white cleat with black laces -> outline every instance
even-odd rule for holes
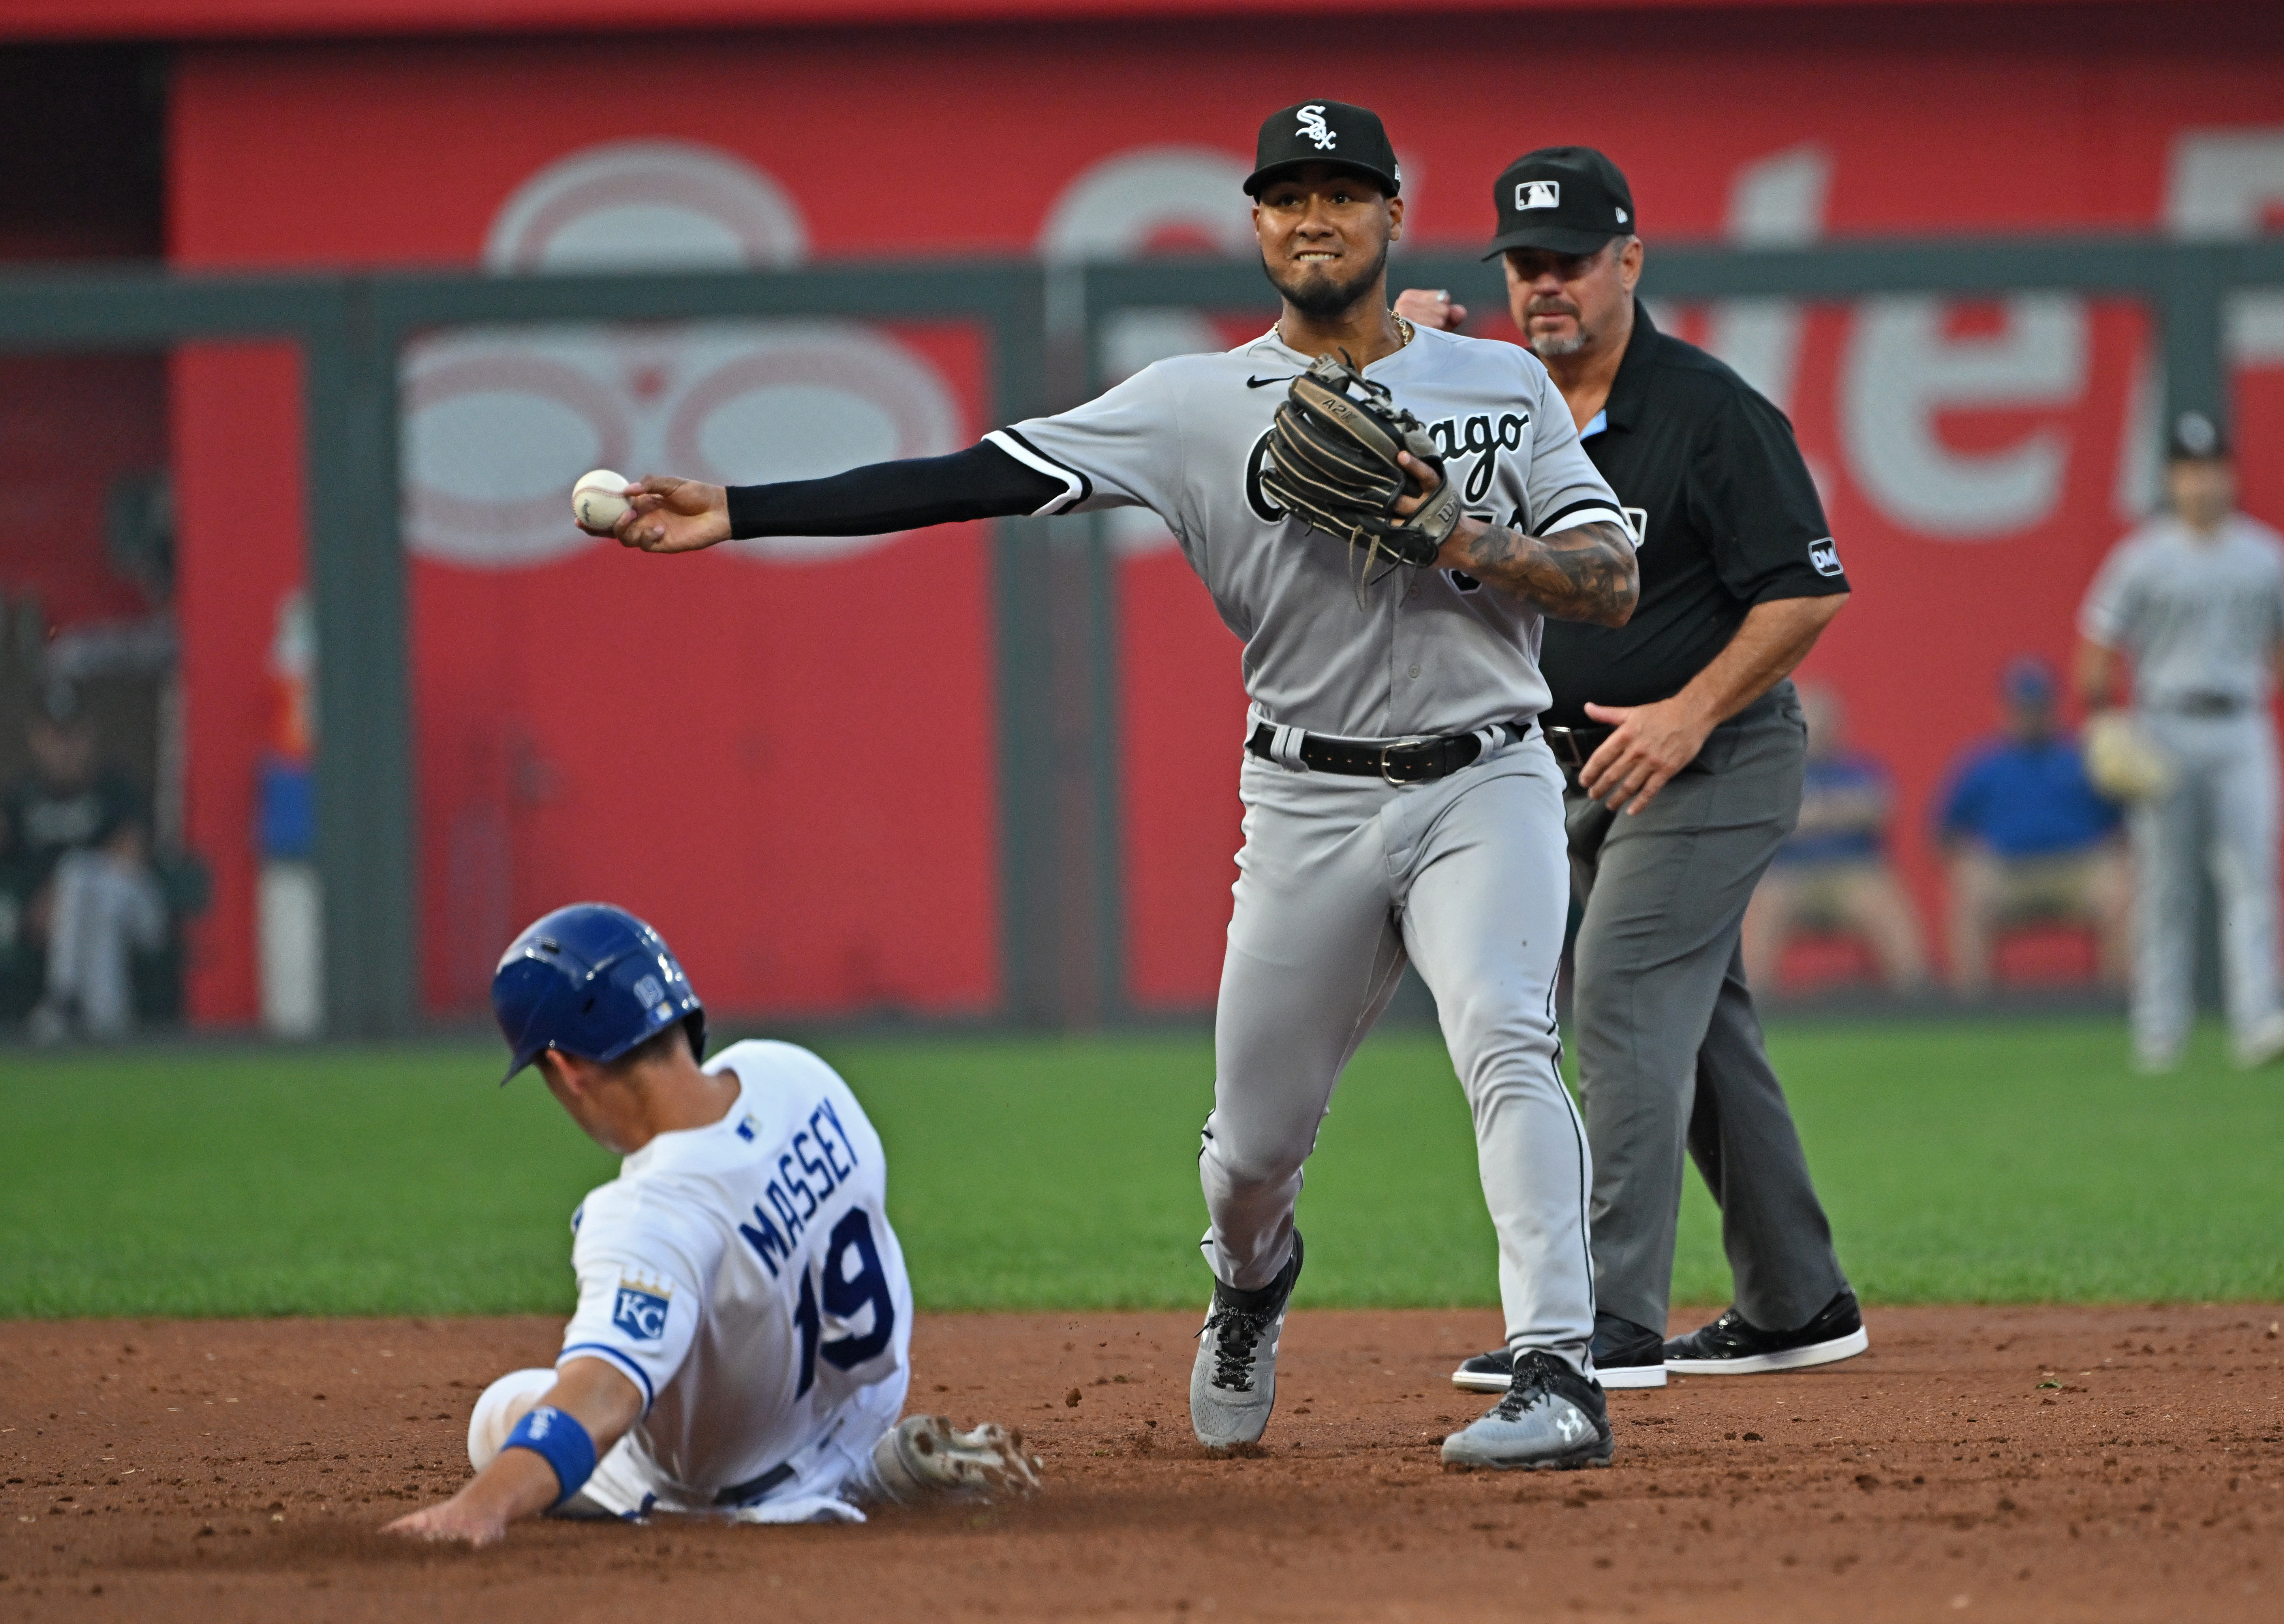
[[[1614,1456],[1614,1443],[1602,1388],[1553,1355],[1534,1350],[1517,1356],[1509,1390],[1496,1406],[1464,1430],[1446,1437],[1440,1456],[1445,1467],[1539,1471],[1608,1466]]]
[[[1217,1281],[1201,1332],[1191,1384],[1191,1408],[1193,1429],[1200,1442],[1211,1449],[1256,1443],[1264,1431],[1274,1404],[1277,1355],[1287,1304],[1302,1268],[1302,1240],[1296,1230],[1292,1257],[1268,1286],[1251,1291],[1238,1290]]]

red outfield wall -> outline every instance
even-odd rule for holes
[[[1731,17],[1633,24],[1630,36],[1581,48],[1520,17],[1420,23],[1421,48],[1373,69],[1270,22],[636,41],[201,47],[180,57],[172,116],[172,254],[179,264],[594,263],[641,237],[689,264],[942,253],[1116,252],[1245,240],[1240,177],[1262,111],[1312,94],[1374,105],[1404,154],[1415,240],[1463,246],[1486,233],[1489,178],[1518,151],[1557,140],[1600,144],[1630,171],[1654,258],[1659,239],[2088,227],[2254,232],[2284,221],[2284,30],[2242,23],[2208,45],[2136,27]],[[821,1014],[888,1003],[947,1012],[989,1007],[996,977],[986,538],[974,527],[865,543],[646,559],[586,545],[555,517],[570,475],[595,463],[774,478],[965,443],[991,424],[973,333],[724,324],[709,330],[451,335],[407,356],[425,964],[433,1006],[469,1007],[506,932],[546,905],[607,894],[653,917],[723,1007]],[[2066,655],[2077,595],[2146,490],[2142,323],[2135,310],[2051,295],[1956,305],[1912,300],[1806,313],[1771,305],[1688,313],[1684,330],[1722,348],[1788,407],[1819,475],[1858,597],[1811,666],[1846,693],[1858,738],[1890,761],[1906,793],[1904,855],[1932,905],[1924,803],[1953,752],[1991,725],[1995,675],[2016,652]],[[300,576],[293,370],[274,353],[208,349],[177,358],[176,385],[194,839],[217,863],[193,1005],[210,1022],[252,1015],[250,800],[275,605]],[[1212,996],[1235,841],[1236,644],[1147,522],[1123,525],[1132,977],[1145,1005],[1195,1005]],[[2234,319],[2249,507],[2284,523],[2284,310],[2254,300]],[[1117,335],[1130,361],[1266,323],[1161,316]]]

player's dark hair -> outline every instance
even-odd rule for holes
[[[694,1015],[660,1030],[609,1064],[609,1069],[614,1073],[630,1073],[649,1063],[670,1058],[675,1046],[686,1044],[694,1060],[702,1061],[704,1057],[699,1050],[700,1018]]]

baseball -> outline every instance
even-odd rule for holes
[[[576,521],[590,531],[608,532],[628,511],[630,505],[622,492],[631,482],[615,472],[598,469],[581,476],[572,489],[572,508]]]

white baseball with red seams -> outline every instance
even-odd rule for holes
[[[630,506],[623,493],[631,481],[610,470],[593,470],[581,476],[572,488],[572,507],[575,520],[585,530],[607,533],[625,514]]]

